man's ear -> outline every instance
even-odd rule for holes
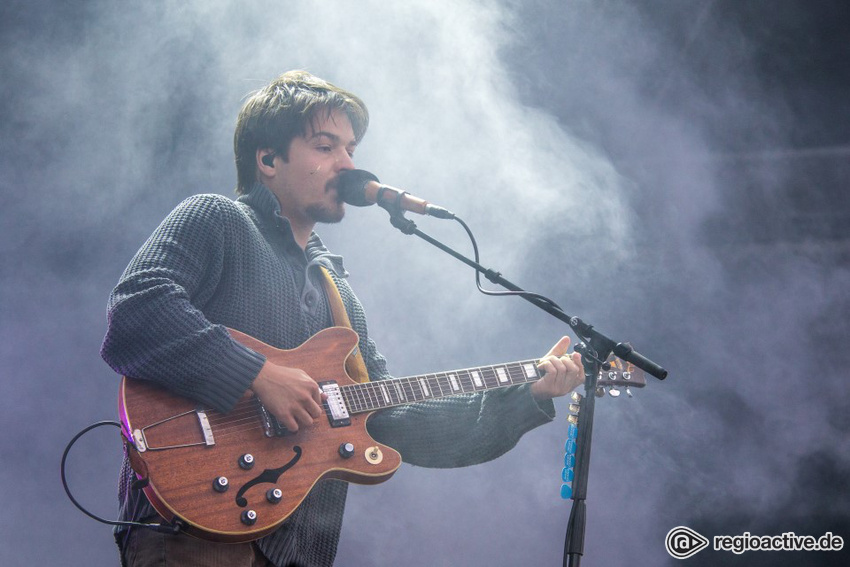
[[[266,148],[264,149],[258,149],[256,153],[256,161],[258,169],[264,176],[273,176],[275,167],[274,161],[276,154],[273,149]]]

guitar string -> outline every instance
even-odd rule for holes
[[[468,393],[531,382],[538,378],[534,360],[511,363],[408,377],[343,386],[347,404],[353,411],[367,411],[372,409]],[[210,419],[211,423],[231,425],[237,423],[237,417],[254,420],[258,416],[256,398],[249,398],[238,403],[236,408],[225,416]],[[526,368],[530,363],[536,371],[532,377],[526,373]],[[482,385],[477,387],[472,376],[475,371]],[[504,379],[500,379],[498,369],[505,369]],[[452,385],[452,377],[457,384]]]
[[[340,392],[350,413],[354,414],[451,396],[484,391],[537,381],[540,377],[536,361],[529,360],[518,362],[472,368],[340,386]],[[224,415],[211,409],[206,412],[209,425],[215,438],[221,439],[251,431],[264,430],[261,408],[258,398],[254,396],[240,399],[231,411]],[[629,368],[635,378],[627,381],[622,379],[623,370],[615,366],[615,373],[620,375],[620,379],[609,377],[604,373],[599,379],[615,385],[628,384],[639,387],[645,384],[638,369]],[[482,385],[476,385],[476,376]],[[500,368],[505,373],[500,375]],[[528,370],[530,364],[533,372]]]
[[[351,412],[357,413],[445,397],[499,388],[536,381],[539,377],[535,361],[524,361],[512,363],[415,376],[343,386],[342,393]],[[257,397],[241,399],[230,413],[224,415],[213,411],[208,417],[210,425],[216,429],[215,436],[226,437],[248,431],[263,429]],[[475,386],[474,373],[478,371],[482,386]],[[498,369],[505,369],[505,380],[500,380]],[[527,369],[530,363],[534,369],[534,374],[530,374]],[[457,388],[452,385],[452,376],[456,382]],[[428,394],[422,385],[423,381],[426,385]],[[359,394],[356,398],[352,393]]]
[[[524,373],[524,366],[529,362],[522,362],[439,373],[352,385],[343,387],[346,394],[354,392],[360,396],[345,395],[347,405],[351,407],[351,411],[359,412],[433,399],[459,394],[490,389],[528,382],[530,378]],[[248,431],[262,429],[259,405],[255,397],[239,400],[232,411],[225,414],[210,412],[208,419],[211,427],[215,429],[213,436],[221,438]],[[477,388],[471,374],[478,371],[483,385]],[[497,368],[505,369],[506,376],[504,381],[499,379]],[[454,375],[459,391],[452,387],[449,375]],[[405,398],[400,397],[396,385],[400,387]]]
[[[536,381],[539,377],[535,360],[517,362],[385,380],[342,386],[344,400],[350,411],[356,413],[450,396],[488,390]],[[210,413],[208,422],[219,429],[219,434],[226,434],[231,431],[241,431],[259,428],[257,423],[260,418],[259,405],[255,397],[241,399],[229,414]],[[481,385],[477,385],[473,376],[476,372]],[[528,371],[530,364],[533,372]]]

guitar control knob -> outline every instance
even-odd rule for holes
[[[266,497],[267,501],[273,504],[278,504],[282,499],[282,491],[278,488],[271,488],[266,493]]]
[[[241,513],[241,519],[242,523],[248,526],[254,525],[257,520],[257,513],[253,510],[246,510]]]
[[[213,489],[217,492],[222,493],[227,491],[229,487],[229,482],[227,478],[223,476],[220,476],[213,480]]]
[[[255,462],[253,455],[249,453],[241,455],[238,461],[240,468],[247,470],[251,469],[254,466]]]
[[[343,458],[347,459],[353,456],[355,452],[355,448],[353,444],[349,442],[345,442],[347,443],[342,443],[339,447],[339,453]]]

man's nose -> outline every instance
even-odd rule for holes
[[[338,171],[355,169],[352,156],[347,152],[349,151],[343,149],[337,157],[335,164]]]

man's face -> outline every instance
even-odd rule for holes
[[[340,221],[344,215],[344,208],[337,191],[338,176],[341,171],[354,169],[352,158],[356,143],[354,133],[347,115],[343,111],[335,110],[330,113],[319,112],[308,128],[306,135],[294,138],[289,149],[288,161],[275,158],[275,175],[268,183],[269,187],[279,200],[283,214],[297,227],[311,226],[318,222],[331,223]]]

